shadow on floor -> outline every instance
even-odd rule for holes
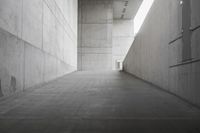
[[[24,93],[23,95],[7,98],[0,102],[0,133],[200,133],[200,110],[176,97],[165,92],[157,89],[153,86],[143,81],[122,72],[112,71],[103,71],[101,72],[78,72],[68,75],[44,85],[32,91]]]

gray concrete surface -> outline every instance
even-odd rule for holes
[[[112,37],[113,15],[113,7],[112,1],[108,0],[80,0],[79,3],[79,30],[78,51],[78,69],[81,70],[111,70],[112,68]]]
[[[128,20],[118,19],[120,20],[114,19],[113,22],[113,26],[112,43],[112,70],[118,70],[122,69],[122,63],[130,48],[134,39],[134,24],[133,20]],[[119,69],[118,63],[120,63],[120,67],[121,66]]]
[[[180,0],[155,0],[155,1],[139,33],[136,37],[134,42],[127,55],[124,62],[124,70],[134,75],[152,83],[169,91],[195,104],[200,106],[200,50],[199,44],[200,40],[200,28],[199,30],[200,20],[199,14],[200,0],[183,1],[184,5],[180,5]]]
[[[116,1],[104,0],[79,0],[79,28],[78,59],[78,70],[84,70],[114,70],[119,69],[117,63],[122,63],[127,52],[133,41],[134,36],[133,27],[133,21],[129,14],[131,9],[135,10],[138,8],[138,4],[142,1],[127,1],[129,2],[123,1]],[[118,18],[114,19],[117,17],[112,15],[115,13],[121,16],[123,7],[127,2],[127,12],[124,12],[125,16],[123,19]],[[134,7],[132,3],[137,3]],[[131,15],[133,16],[136,14],[134,13]],[[116,8],[118,8],[116,12]]]
[[[78,72],[67,75],[61,78],[38,87],[8,98],[0,99],[0,132],[3,133],[79,133],[160,133],[199,133],[200,129],[200,110],[184,102],[176,97],[164,92],[153,86],[122,72],[112,71],[104,71],[100,72]]]
[[[1,84],[0,89],[1,94],[0,97],[9,95],[14,93],[41,83],[50,81],[67,73],[77,70],[77,36],[78,2],[77,0],[17,0],[0,0],[0,80]]]

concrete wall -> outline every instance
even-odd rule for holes
[[[78,53],[78,69],[81,70],[111,70],[112,68],[112,32],[113,18],[113,14],[112,1],[108,0],[80,0],[79,3],[79,32]]]
[[[131,46],[134,39],[134,25],[133,20],[123,20],[121,19],[117,20],[117,19],[113,21],[113,32],[112,37],[113,41],[112,48],[112,69],[115,70],[123,69],[118,67],[118,61],[122,67],[122,63],[125,57],[128,52],[128,51]]]
[[[147,18],[135,40],[124,61],[124,70],[165,89],[195,104],[200,106],[200,40],[200,27],[199,29],[200,21],[200,0],[184,0],[184,4],[180,6],[180,0],[155,0],[154,4],[149,13]]]
[[[78,5],[77,0],[0,0],[0,96],[7,96],[13,93],[56,78],[73,71],[77,69],[77,17]]]

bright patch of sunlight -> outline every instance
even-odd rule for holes
[[[143,1],[134,19],[134,35],[136,35],[139,31],[148,13],[154,1],[155,0],[143,0]]]

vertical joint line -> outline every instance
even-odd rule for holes
[[[192,32],[190,31],[191,23],[191,1],[189,0],[184,0],[182,10],[182,21],[183,37],[183,43],[182,58],[183,62],[185,60],[190,60],[192,55],[191,54],[191,34]]]
[[[42,45],[43,57],[44,55],[43,60],[43,82],[45,82],[45,62],[46,62],[44,48],[44,4],[45,4],[43,0],[42,1]]]
[[[26,80],[25,75],[26,68],[25,59],[25,43],[26,42],[22,41],[24,49],[23,50],[23,90],[21,91],[25,91],[25,78]],[[24,16],[23,11],[23,7],[24,1],[22,0],[21,1],[22,6],[21,9],[22,7],[21,12],[21,37],[23,41],[23,14]]]

